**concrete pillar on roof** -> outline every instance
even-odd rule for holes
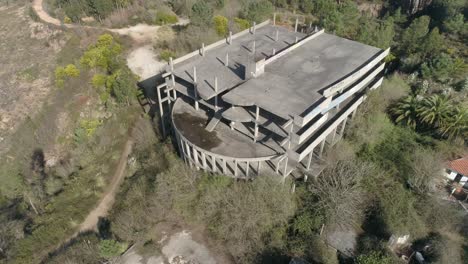
[[[298,37],[296,35],[295,39],[295,43],[299,42],[298,41]]]
[[[229,64],[229,54],[227,51],[226,53],[225,66],[227,67]]]
[[[169,63],[171,72],[175,71],[174,70],[173,59],[171,56],[169,59]]]
[[[206,44],[202,43],[201,54],[203,57],[205,54],[205,45]]]
[[[273,16],[273,25],[276,25],[276,13],[274,13]]]
[[[229,35],[228,42],[231,46],[232,43],[232,31],[229,31]]]
[[[255,54],[256,45],[256,41],[255,40],[253,41],[252,54]]]
[[[195,109],[198,110],[199,108],[198,101],[197,84],[197,77],[196,68],[194,65],[193,70],[193,76],[194,84],[193,82],[194,88],[194,95],[195,105]]]
[[[215,98],[214,96],[215,104],[215,111],[218,111],[218,85],[217,78],[216,76],[214,80],[215,94]]]
[[[295,30],[293,31],[297,32],[298,28],[298,18],[296,18],[295,23]]]
[[[277,49],[273,48],[272,53],[272,55],[275,55],[276,54],[276,50]]]

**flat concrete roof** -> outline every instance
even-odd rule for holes
[[[271,63],[265,66],[265,72],[257,78],[253,78],[243,83],[223,96],[226,101],[237,102],[241,105],[246,104],[254,104],[281,117],[286,118],[301,114],[322,97],[320,91],[335,83],[364,65],[381,51],[381,49],[373,47],[329,34],[323,33]]]
[[[265,57],[271,56],[274,49],[278,51],[287,47],[295,42],[296,37],[300,39],[306,36],[304,33],[296,33],[283,27],[268,25],[260,27],[256,28],[255,34],[247,33],[234,39],[230,45],[226,43],[206,51],[204,56],[197,55],[174,65],[174,75],[178,78],[182,79],[188,83],[193,83],[193,68],[196,67],[197,77],[197,92],[202,98],[206,100],[212,97],[216,94],[214,88],[214,80],[217,76],[218,90],[218,94],[237,85],[245,81],[244,79],[245,65],[250,61],[256,61]],[[228,67],[225,66],[226,56],[228,52],[229,60]],[[255,41],[255,59],[252,53],[254,39]],[[276,31],[278,31],[278,41],[275,41],[276,35]]]

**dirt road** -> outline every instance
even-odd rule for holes
[[[98,204],[96,208],[91,211],[83,222],[80,226],[78,233],[86,231],[97,231],[97,225],[100,217],[104,217],[107,216],[108,212],[111,208],[114,202],[117,191],[120,184],[125,176],[125,172],[127,164],[127,159],[132,150],[133,142],[131,135],[126,143],[119,159],[118,164],[110,182],[108,188],[105,192],[103,197]]]

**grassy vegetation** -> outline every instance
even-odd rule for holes
[[[9,263],[32,263],[40,260],[77,230],[78,226],[100,197],[116,166],[120,152],[128,136],[128,132],[141,111],[139,107],[133,104],[136,85],[132,75],[128,85],[120,86],[121,79],[117,77],[110,82],[112,97],[105,104],[100,101],[98,91],[92,87],[90,70],[78,63],[80,57],[74,57],[81,49],[79,39],[72,37],[63,51],[73,50],[73,53],[59,53],[58,64],[67,63],[66,67],[57,67],[56,76],[60,83],[60,88],[54,91],[49,104],[45,105],[33,119],[29,119],[21,125],[12,140],[22,145],[9,149],[0,166],[2,184],[0,188],[1,208],[0,218],[2,225],[15,227],[0,230],[2,252],[0,262],[5,261]],[[110,54],[112,58],[110,74],[120,71],[128,71],[121,57],[117,54]],[[114,45],[112,37],[105,44]],[[103,56],[96,54],[107,62]],[[31,73],[27,68],[26,73]]]

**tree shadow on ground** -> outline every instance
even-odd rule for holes
[[[377,208],[368,213],[362,225],[363,233],[358,236],[357,241],[357,245],[355,255],[364,254],[377,250],[378,251],[382,250],[385,247],[384,242],[388,241],[391,235],[386,224],[382,218],[379,212],[379,208]]]

